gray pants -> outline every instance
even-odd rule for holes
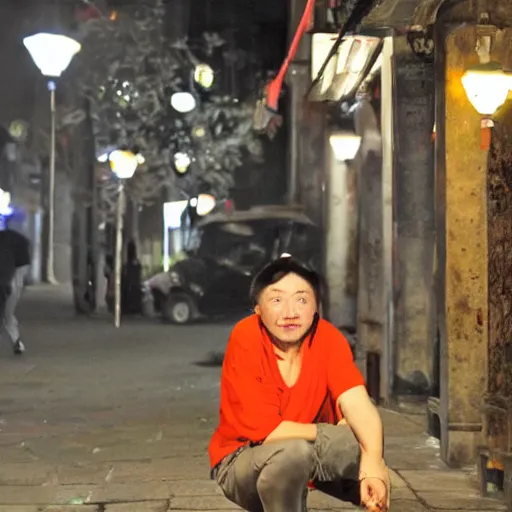
[[[9,340],[13,344],[15,343],[20,339],[19,324],[15,314],[16,308],[24,289],[24,282],[29,266],[17,267],[11,286],[11,292],[7,300],[2,321],[3,330]]]
[[[330,426],[321,438],[314,443],[300,439],[272,442],[258,446],[245,448],[236,454],[229,455],[219,465],[216,477],[221,488],[228,499],[249,512],[301,512],[306,510],[307,484],[312,479],[316,489],[342,500],[360,505],[358,474],[359,468],[359,445],[350,428],[346,426]]]

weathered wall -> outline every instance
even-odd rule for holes
[[[512,106],[510,102],[497,114],[490,153],[488,184],[488,234],[489,256],[489,377],[488,384],[489,402],[500,407],[501,411],[497,409],[488,409],[488,442],[491,447],[506,451],[512,451],[512,379],[512,203]]]
[[[354,261],[354,246],[357,242],[357,223],[353,186],[355,171],[345,162],[341,162],[336,160],[332,151],[329,151],[331,157],[327,159],[326,200],[326,223],[325,227],[326,239],[326,269],[325,274],[328,285],[328,318],[334,325],[355,331],[357,322],[357,266]]]
[[[357,314],[358,342],[363,352],[381,353],[384,328],[385,308],[383,286],[383,247],[382,238],[383,234],[382,207],[382,147],[380,131],[378,125],[377,114],[370,103],[363,100],[355,113],[356,133],[362,137],[361,147],[357,159],[354,163],[357,168],[358,219],[359,245],[358,255],[359,265]]]
[[[426,395],[431,385],[431,358],[434,336],[434,309],[433,305],[435,228],[434,215],[434,146],[432,136],[434,121],[434,66],[416,57],[403,37],[395,37],[394,42],[394,181],[394,215],[395,235],[394,286],[394,367],[393,392],[397,395],[407,394]]]
[[[445,61],[445,65],[437,70],[439,74],[438,89],[441,93],[437,108],[437,152],[436,181],[438,260],[438,307],[440,343],[441,406],[441,441],[442,457],[448,464],[457,465],[474,461],[476,440],[481,428],[481,403],[487,384],[488,302],[487,233],[487,168],[488,152],[480,148],[481,136],[480,117],[469,102],[460,80],[466,68],[476,62],[474,27],[466,26],[454,30],[438,41],[441,45],[437,50]]]

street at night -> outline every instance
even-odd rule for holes
[[[368,512],[512,512],[512,1],[471,0],[0,0],[0,512],[145,512],[245,510],[249,512],[363,511]]]

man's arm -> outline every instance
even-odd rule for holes
[[[383,457],[383,427],[379,412],[371,400],[364,386],[357,386],[341,394],[338,400],[339,405],[344,417],[354,433],[361,447],[362,455],[367,456],[373,460],[377,461],[381,461]]]
[[[303,439],[309,441],[315,441],[317,434],[317,424],[306,424],[289,421],[282,421],[267,437],[264,442],[265,443],[290,439]]]
[[[357,438],[363,454],[377,461],[381,460],[383,456],[383,428],[379,412],[370,399],[364,386],[357,386],[343,393],[339,398],[338,403],[345,419]],[[305,424],[288,421],[282,421],[266,439],[264,443],[288,439],[304,439],[310,441],[315,441],[317,434],[317,424]]]

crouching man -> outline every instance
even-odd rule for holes
[[[319,316],[321,301],[321,283],[318,275],[291,258],[283,258],[271,263],[255,277],[251,291],[255,314],[243,320],[234,327],[227,346],[221,380],[220,422],[210,442],[209,451],[212,473],[228,499],[250,512],[300,512],[305,511],[308,485],[342,500],[362,505],[369,511],[386,511],[389,507],[389,476],[383,457],[383,431],[379,413],[367,394],[363,377],[354,363],[348,342],[336,328]]]

